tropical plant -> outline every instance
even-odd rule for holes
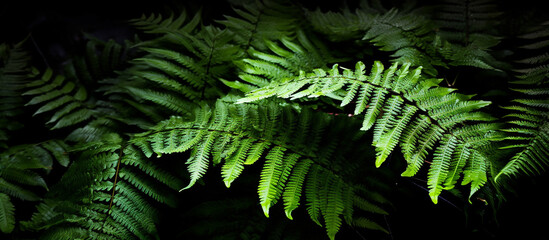
[[[420,199],[427,194],[433,204],[443,204],[467,211],[480,202],[490,204],[496,212],[502,196],[513,191],[511,180],[543,176],[549,164],[549,103],[546,22],[530,20],[532,27],[516,38],[506,37],[499,22],[512,18],[490,1],[444,1],[441,5],[403,3],[390,6],[375,0],[324,9],[300,1],[234,1],[218,3],[232,8],[213,8],[207,5],[182,4],[179,12],[143,12],[141,16],[125,20],[126,32],[136,33],[117,41],[89,33],[82,34],[63,61],[43,64],[35,56],[48,60],[32,35],[15,44],[7,42],[0,45],[0,208],[0,232],[9,239],[162,239],[171,237],[209,239],[296,239],[319,235],[315,228],[323,227],[328,238],[360,239],[367,235],[379,238],[397,237],[390,220],[404,205],[401,197]],[[469,79],[495,77],[499,85],[475,82]],[[425,195],[407,194],[411,189],[427,190]],[[505,41],[524,43],[521,49]]]

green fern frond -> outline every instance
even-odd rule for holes
[[[401,14],[394,9],[382,15],[374,17],[371,24],[366,30],[363,40],[368,40],[376,46],[380,46],[380,50],[394,52],[395,61],[400,63],[411,62],[413,66],[422,66],[425,73],[433,76],[437,75],[436,67],[442,67],[446,68],[450,65],[457,66],[471,66],[486,69],[495,69],[494,65],[495,61],[493,57],[487,53],[487,47],[483,48],[479,48],[478,46],[468,45],[464,47],[452,44],[436,35],[432,34],[435,27],[433,23],[430,19],[418,14],[412,13]]]
[[[521,175],[531,176],[538,175],[545,172],[548,168],[549,164],[549,141],[549,98],[547,74],[549,73],[549,68],[546,67],[549,60],[545,56],[547,52],[547,30],[546,32],[547,21],[530,28],[526,28],[527,32],[518,37],[524,45],[520,47],[525,51],[525,55],[532,57],[523,58],[517,62],[516,70],[519,74],[516,81],[512,82],[512,90],[518,93],[518,97],[512,100],[511,105],[502,107],[509,113],[505,116],[508,120],[505,122],[508,124],[503,130],[506,134],[504,138],[504,145],[500,148],[512,150],[512,155],[509,160],[502,169],[500,169],[494,179],[496,183],[501,182],[502,177],[517,177]]]
[[[414,176],[434,150],[434,160],[430,167],[428,180],[432,198],[435,203],[445,181],[453,182],[461,168],[453,168],[454,172],[447,181],[449,166],[455,161],[452,152],[456,147],[471,142],[471,151],[481,151],[480,147],[497,138],[487,133],[496,129],[491,123],[476,125],[470,121],[489,121],[493,118],[476,111],[490,104],[486,101],[470,100],[471,96],[453,93],[451,90],[436,86],[440,80],[423,79],[420,75],[421,68],[409,70],[410,64],[403,65],[399,68],[397,62],[385,71],[382,63],[375,62],[370,74],[366,76],[364,64],[358,62],[354,71],[346,69],[341,73],[337,65],[328,71],[317,69],[310,73],[301,72],[299,76],[283,82],[275,82],[251,92],[244,98],[238,100],[238,103],[250,102],[274,96],[293,99],[308,97],[313,98],[325,96],[342,101],[341,105],[356,101],[354,112],[359,116],[365,111],[363,124],[361,130],[365,131],[373,127],[373,144],[376,148],[377,156],[375,164],[378,168],[391,153],[395,146],[399,145],[409,166],[402,176]],[[466,121],[476,129],[465,130],[457,127]],[[485,182],[485,177],[477,174],[478,180],[475,184],[480,185]],[[473,192],[478,189],[476,185],[471,187]],[[448,139],[453,139],[449,144]]]
[[[306,35],[304,31],[298,29],[295,39],[285,38],[281,38],[279,43],[268,40],[264,40],[267,49],[263,51],[257,50],[254,47],[247,50],[249,57],[235,62],[236,66],[241,70],[238,76],[241,81],[234,81],[232,82],[225,80],[227,85],[231,84],[241,86],[240,89],[246,91],[267,85],[270,81],[284,81],[284,79],[292,76],[298,74],[300,70],[310,71],[315,68],[337,61],[335,57],[332,56],[324,45],[318,41],[314,41],[314,36]],[[291,86],[294,88],[300,86]]]
[[[5,149],[10,145],[9,141],[12,136],[10,133],[23,127],[20,117],[26,112],[23,107],[25,100],[21,95],[24,90],[24,86],[34,79],[37,74],[37,70],[31,67],[31,57],[24,47],[25,41],[13,45],[9,45],[4,43],[0,44],[0,86],[3,86],[0,90],[0,148]]]
[[[106,42],[102,42],[98,40],[92,39],[87,42],[85,55],[81,57],[76,57],[65,67],[63,76],[54,74],[52,69],[47,69],[40,78],[26,84],[26,90],[22,95],[32,97],[25,105],[38,107],[34,114],[39,115],[48,114],[50,117],[47,123],[53,129],[71,127],[84,124],[106,115],[105,111],[114,106],[102,105],[106,102],[101,102],[102,97],[94,93],[90,90],[94,88],[104,79],[115,75],[115,70],[122,68],[127,57],[128,49],[112,40]]]
[[[533,175],[540,174],[546,170],[549,163],[549,152],[547,151],[549,144],[549,126],[547,123],[549,119],[548,111],[549,107],[542,105],[530,106],[526,104],[509,108],[519,112],[517,114],[511,114],[507,117],[518,120],[511,120],[507,122],[516,127],[510,127],[503,130],[508,134],[505,139],[513,142],[502,148],[515,148],[519,150],[499,172],[494,179],[497,181],[503,176],[516,176],[520,174]],[[519,101],[525,103],[532,103],[529,99],[528,101]]]
[[[78,105],[70,105],[72,109],[70,113],[62,114],[64,115],[57,120],[56,118],[57,123],[53,128],[58,128],[79,123],[88,119],[92,116],[90,111],[84,108],[74,109],[83,106],[82,102],[88,97],[83,87],[76,87],[76,85],[73,81],[67,80],[64,76],[60,75],[54,77],[50,68],[43,74],[41,79],[32,82],[27,85],[30,89],[22,94],[25,95],[36,95],[25,105],[34,105],[39,104],[43,105],[34,113],[37,114],[47,112],[61,108],[61,112],[65,112],[68,108],[62,106],[70,102],[74,102]],[[74,112],[78,112],[78,114],[74,114]]]
[[[319,32],[327,36],[330,40],[336,42],[357,39],[363,36],[363,30],[365,27],[366,22],[361,20],[365,17],[371,17],[364,12],[358,11],[354,15],[348,8],[344,8],[341,13],[333,12],[323,12],[319,9],[312,11],[307,11],[306,9],[305,15],[315,31]]]
[[[165,34],[161,39],[143,43],[141,49],[148,54],[134,60],[135,66],[128,71],[134,83],[128,86],[118,86],[128,90],[136,99],[149,101],[162,106],[169,110],[167,115],[178,114],[184,114],[189,111],[183,106],[188,106],[188,102],[198,103],[206,99],[215,99],[223,94],[222,84],[217,79],[221,76],[225,76],[231,69],[231,61],[241,55],[239,48],[231,43],[232,35],[229,31],[219,29],[212,26],[207,26],[192,34],[183,30],[171,31]],[[135,80],[140,81],[135,84]]]
[[[118,135],[108,135],[102,142],[94,142],[86,144],[75,151],[82,151],[80,157],[71,166],[58,184],[54,185],[46,195],[43,203],[38,206],[30,221],[21,223],[24,228],[42,232],[45,240],[50,238],[63,239],[74,237],[97,239],[144,239],[153,238],[157,235],[155,202],[175,206],[175,201],[170,195],[170,189],[182,187],[180,180],[148,160],[140,150],[131,145],[126,145]]]
[[[0,193],[0,231],[3,233],[7,233],[12,232],[15,226],[15,218],[14,214],[15,208],[13,204],[11,203],[10,198],[7,194],[3,193]]]
[[[324,13],[319,10],[307,13],[308,18],[314,28],[334,41],[341,41],[356,40],[366,41],[382,51],[392,52],[393,62],[404,63],[410,63],[416,67],[422,66],[425,74],[436,76],[439,68],[447,68],[451,66],[471,66],[486,69],[496,69],[500,64],[489,54],[488,49],[497,43],[497,41],[489,46],[483,46],[472,45],[462,46],[451,43],[437,34],[437,27],[430,17],[424,14],[421,8],[417,8],[413,11],[400,10],[395,8],[388,10],[379,10],[366,5],[362,5],[353,13],[348,9],[343,9],[341,13],[328,12]]]
[[[36,191],[36,187],[48,190],[48,186],[43,175],[44,170],[48,173],[54,166],[54,160],[64,166],[68,166],[67,145],[57,139],[36,144],[27,144],[12,146],[0,154],[0,206],[0,230],[5,233],[13,231],[15,224],[15,210],[19,206],[11,202],[12,197],[25,201],[37,201],[41,199],[40,191]]]
[[[172,32],[177,32],[181,31],[186,32],[190,32],[196,29],[201,20],[201,11],[197,11],[193,17],[192,15],[192,19],[188,20],[187,12],[183,11],[178,16],[174,16],[173,12],[167,19],[160,14],[152,14],[148,16],[142,15],[140,18],[132,19],[128,22],[136,28],[148,34],[164,34]]]
[[[495,29],[492,27],[497,24],[498,19],[502,14],[502,12],[498,12],[496,3],[492,1],[445,1],[436,7],[435,14],[435,22],[440,26],[440,35],[451,42],[466,46],[473,45],[485,49],[492,47],[498,44],[499,40],[493,33]]]
[[[303,184],[305,182],[305,178],[310,168],[313,163],[311,160],[302,160],[297,163],[290,177],[283,193],[283,197],[285,208],[285,212],[288,219],[293,220],[291,213],[300,205],[300,199],[302,194]]]
[[[137,143],[141,147],[148,142],[146,149],[150,149],[157,154],[169,154],[191,150],[187,162],[190,179],[189,184],[181,190],[190,188],[206,173],[210,165],[222,164],[221,173],[227,187],[232,186],[233,182],[243,172],[246,165],[256,163],[260,159],[265,159],[260,176],[258,191],[259,201],[265,215],[269,217],[269,209],[281,199],[284,203],[287,217],[291,219],[291,212],[300,205],[300,198],[304,191],[309,213],[313,221],[326,228],[328,235],[333,238],[343,222],[342,215],[352,211],[343,196],[354,197],[352,185],[338,176],[339,162],[344,161],[344,154],[358,149],[344,146],[341,144],[357,141],[353,135],[341,136],[335,133],[350,126],[345,123],[328,118],[326,114],[312,112],[304,108],[298,116],[294,109],[267,102],[267,106],[247,104],[237,105],[222,101],[217,101],[214,110],[206,105],[196,111],[194,120],[181,117],[174,117],[159,124],[150,131],[138,135],[131,141]],[[304,142],[294,142],[291,137],[296,135]],[[301,126],[311,126],[303,128],[293,127],[296,122]],[[351,190],[344,196],[342,188]],[[328,143],[321,141],[328,137],[332,140]]]
[[[230,31],[234,33],[234,41],[245,50],[252,48],[262,51],[267,50],[268,45],[264,40],[271,41],[279,40],[282,37],[294,37],[295,32],[301,27],[299,26],[301,13],[299,8],[292,1],[277,1],[265,0],[263,1],[256,1],[250,4],[245,4],[238,8],[233,8],[237,16],[225,16],[225,20],[216,21],[222,24]]]

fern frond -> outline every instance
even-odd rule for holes
[[[363,36],[363,30],[365,27],[366,21],[361,21],[363,17],[370,17],[369,15],[364,13],[365,16],[362,16],[363,12],[358,12],[354,15],[348,8],[344,8],[341,13],[333,12],[323,12],[319,9],[312,11],[306,11],[305,14],[309,23],[311,24],[315,31],[317,31],[327,36],[330,40],[335,42],[356,39],[358,39]]]
[[[230,31],[234,33],[234,41],[245,50],[252,48],[262,51],[267,50],[268,45],[265,41],[274,41],[284,37],[294,37],[295,32],[300,28],[299,21],[301,16],[300,9],[292,1],[276,1],[267,0],[263,1],[256,1],[250,4],[245,4],[238,8],[232,8],[238,16],[225,16],[225,19],[217,21],[225,26]]]
[[[244,104],[237,105],[219,100],[213,110],[205,105],[195,112],[195,120],[176,117],[164,121],[150,131],[137,135],[133,141],[142,146],[147,143],[156,154],[167,154],[185,151],[191,151],[187,161],[188,169],[191,175],[191,181],[184,189],[190,188],[205,174],[210,165],[222,164],[221,173],[226,186],[230,187],[243,171],[246,164],[258,163],[260,159],[265,159],[260,176],[259,185],[257,190],[260,204],[264,213],[268,218],[270,208],[282,198],[287,217],[291,219],[291,214],[300,204],[300,199],[303,192],[306,198],[310,218],[321,226],[326,226],[327,233],[332,239],[341,226],[343,214],[352,212],[352,204],[347,204],[350,200],[343,198],[343,189],[350,188],[345,196],[353,198],[352,185],[339,176],[339,163],[346,158],[342,155],[358,149],[343,146],[342,144],[357,141],[360,137],[338,135],[337,132],[348,127],[344,122],[334,121],[325,114],[312,112],[305,107],[298,116],[295,109],[280,106],[271,102],[266,105]],[[294,135],[304,142],[291,140]],[[323,142],[328,136],[333,140],[328,143]]]
[[[353,112],[359,116],[365,110],[363,124],[361,130],[367,130],[373,127],[373,144],[376,148],[377,155],[376,166],[379,167],[391,153],[394,148],[399,145],[409,166],[402,176],[414,176],[434,150],[435,161],[430,165],[428,180],[432,198],[435,203],[443,184],[448,179],[449,166],[456,161],[451,153],[458,145],[471,142],[471,151],[481,151],[481,146],[497,138],[487,133],[497,128],[491,123],[476,125],[471,121],[489,121],[493,118],[476,111],[490,104],[486,101],[470,100],[471,96],[453,93],[449,90],[437,86],[438,81],[423,79],[420,75],[421,68],[409,70],[410,64],[403,65],[399,68],[397,62],[385,71],[381,63],[376,62],[369,75],[365,74],[364,65],[359,61],[354,71],[346,69],[341,73],[336,65],[329,71],[317,69],[310,73],[301,72],[300,75],[283,82],[275,82],[251,92],[244,98],[238,100],[238,103],[252,102],[273,96],[295,99],[307,97],[312,98],[325,96],[341,101],[346,104],[356,99],[357,103]],[[475,179],[474,192],[484,181],[480,175],[475,175],[482,179]],[[288,92],[286,85],[298,84],[303,87]],[[466,130],[456,127],[465,122],[475,128]],[[320,90],[326,85],[338,86],[325,93]],[[357,97],[358,84],[362,90]],[[459,174],[455,172],[451,176],[452,180]],[[456,171],[461,168],[452,168]],[[465,164],[461,161],[459,166]],[[449,144],[448,139],[452,139]]]
[[[304,160],[298,162],[292,172],[291,176],[288,180],[288,184],[287,184],[283,193],[283,197],[285,208],[285,212],[288,219],[293,220],[291,213],[300,205],[300,200],[302,192],[303,184],[305,182],[305,178],[313,162],[310,160]]]
[[[442,190],[442,183],[447,179],[447,175],[449,171],[449,166],[456,144],[457,139],[455,137],[446,135],[448,136],[444,136],[440,146],[435,150],[434,154],[433,161],[429,170],[428,177],[428,185],[430,189],[429,194],[432,200],[436,205],[437,199],[440,194]]]
[[[12,46],[4,43],[0,44],[0,86],[3,86],[0,90],[0,148],[4,149],[8,147],[11,136],[10,132],[14,131],[23,127],[20,116],[25,113],[23,106],[26,100],[20,95],[25,91],[24,86],[37,77],[37,71],[31,67],[31,56],[25,49],[24,45],[25,40]]]
[[[193,17],[192,15],[192,19],[188,20],[187,12],[183,11],[178,16],[174,16],[173,12],[167,19],[160,14],[152,14],[148,16],[143,14],[140,18],[131,19],[129,23],[138,29],[146,33],[151,34],[164,34],[172,32],[176,32],[180,31],[187,32],[191,32],[197,27],[201,20],[201,11],[197,11]]]
[[[38,206],[30,221],[21,223],[24,228],[42,232],[45,239],[55,238],[60,239],[75,237],[95,239],[140,239],[153,238],[157,235],[155,202],[174,206],[175,202],[170,196],[170,187],[181,188],[181,182],[170,173],[160,168],[145,158],[140,150],[131,145],[126,145],[118,135],[106,135],[102,142],[94,142],[86,144],[75,151],[81,151],[81,156],[70,167],[59,183],[53,186],[46,196],[43,203]]]
[[[27,85],[30,89],[23,93],[23,95],[36,95],[25,105],[30,105],[43,104],[34,114],[38,114],[55,110],[68,103],[74,101],[80,102],[86,98],[86,91],[81,91],[85,88],[76,88],[76,84],[72,81],[65,81],[66,79],[64,76],[60,75],[54,77],[50,68],[42,76],[42,78],[32,82]],[[71,116],[81,116],[69,124],[75,124],[88,119],[92,115],[79,112],[79,114]],[[62,122],[62,119],[58,120]],[[69,125],[68,123],[63,125]],[[81,117],[86,116],[88,117]]]
[[[217,78],[227,75],[231,69],[229,63],[241,54],[239,48],[231,43],[232,35],[229,31],[210,26],[205,26],[195,33],[188,32],[184,30],[170,31],[160,38],[141,44],[141,49],[148,54],[134,60],[134,67],[127,71],[134,83],[127,86],[117,85],[123,89],[127,89],[139,101],[149,101],[162,106],[167,110],[166,116],[176,114],[181,115],[190,111],[184,107],[189,106],[188,102],[197,103],[206,99],[214,99],[224,94],[224,88]],[[193,21],[187,24],[194,24]]]
[[[348,9],[343,9],[340,13],[328,12],[324,13],[319,10],[312,12],[307,12],[308,19],[315,29],[335,41],[360,40],[369,42],[375,47],[383,51],[392,52],[393,62],[404,63],[410,63],[416,67],[422,66],[425,74],[436,76],[439,68],[447,68],[451,66],[471,66],[486,69],[497,69],[500,64],[489,54],[488,48],[498,43],[492,40],[488,46],[480,45],[485,42],[483,38],[479,38],[479,46],[473,45],[462,46],[452,43],[436,34],[438,30],[436,25],[431,18],[423,13],[421,8],[416,8],[414,12],[394,8],[389,10],[381,9],[375,9],[370,6],[363,5],[353,13]]]
[[[342,222],[340,215],[342,215],[345,207],[343,197],[343,181],[338,178],[332,180],[329,185],[327,197],[327,203],[326,210],[323,212],[327,233],[330,239],[335,239],[335,236],[341,226]]]
[[[547,124],[549,117],[546,113],[548,110],[542,110],[527,106],[524,110],[530,120],[514,121],[509,121],[509,123],[518,126],[503,130],[508,133],[506,139],[517,143],[507,145],[503,148],[516,148],[519,150],[499,172],[494,179],[498,180],[503,176],[516,176],[520,174],[535,175],[540,174],[546,170],[549,162],[549,152],[547,151],[549,144],[549,124]],[[510,117],[515,117],[511,115]]]
[[[437,6],[435,14],[435,21],[440,27],[440,35],[451,42],[467,46],[472,45],[484,49],[495,46],[500,40],[495,36],[493,26],[497,24],[498,19],[502,13],[497,11],[496,3],[491,1],[445,1]]]
[[[47,69],[40,78],[26,84],[26,90],[22,95],[32,97],[26,104],[28,106],[36,106],[35,115],[45,115],[50,120],[45,123],[54,129],[73,127],[73,131],[78,126],[84,125],[85,129],[87,124],[98,126],[97,121],[105,122],[105,118],[110,118],[112,110],[116,108],[115,104],[110,101],[106,101],[108,98],[94,92],[102,83],[103,80],[116,75],[114,71],[123,67],[129,51],[127,46],[123,46],[112,40],[104,42],[91,37],[85,47],[86,55],[73,58],[65,67],[63,74],[55,74],[52,69]]]
[[[0,154],[0,206],[1,210],[0,217],[0,230],[5,233],[11,232],[14,228],[15,222],[15,212],[17,205],[11,202],[12,197],[25,201],[40,201],[42,194],[36,190],[37,187],[49,190],[47,183],[43,175],[43,169],[48,173],[53,168],[58,166],[53,161],[60,163],[63,166],[67,166],[69,162],[67,154],[67,145],[58,140],[51,140],[36,144],[27,144],[12,146]]]
[[[238,76],[247,86],[241,90],[253,88],[262,87],[273,81],[284,81],[284,79],[297,74],[302,70],[309,71],[318,67],[324,66],[328,63],[336,62],[336,58],[332,56],[324,45],[320,41],[315,41],[314,36],[307,35],[304,31],[300,30],[296,32],[296,39],[286,38],[282,38],[278,41],[264,40],[267,49],[261,51],[254,48],[248,49],[248,57],[235,62],[237,67],[241,70]],[[287,92],[291,92],[294,89],[299,89],[301,85],[288,85]]]
[[[12,232],[15,226],[15,218],[14,214],[15,208],[13,204],[11,203],[10,198],[7,194],[3,193],[0,193],[0,231],[3,233],[8,233]]]
[[[526,45],[521,46],[528,56],[534,56],[518,61],[516,70],[519,74],[516,81],[512,82],[511,89],[518,93],[518,95],[509,106],[502,107],[509,113],[505,116],[508,120],[505,122],[508,124],[503,130],[506,134],[504,138],[504,145],[500,148],[513,150],[512,155],[509,160],[502,169],[501,168],[495,177],[496,183],[501,182],[502,177],[517,177],[521,175],[531,176],[538,175],[547,171],[549,164],[549,126],[549,99],[547,74],[549,70],[547,67],[548,59],[544,57],[547,50],[547,36],[546,29],[547,23],[542,23],[531,28],[527,28],[527,32],[519,37]]]

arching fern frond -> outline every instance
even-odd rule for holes
[[[346,199],[360,196],[353,192],[352,178],[344,178],[351,173],[357,174],[350,165],[346,165],[346,159],[352,155],[354,160],[360,157],[360,147],[350,147],[354,142],[360,140],[361,133],[342,135],[337,131],[356,125],[342,119],[335,120],[328,114],[312,112],[305,107],[298,116],[294,109],[267,102],[261,105],[249,104],[235,105],[221,101],[217,102],[214,109],[204,106],[196,111],[194,120],[180,117],[174,117],[161,123],[148,132],[136,135],[132,142],[149,152],[159,155],[190,151],[191,155],[187,160],[190,182],[184,189],[188,189],[206,174],[210,165],[221,165],[221,173],[226,186],[230,187],[243,171],[246,165],[257,163],[261,159],[265,159],[261,173],[258,189],[259,201],[264,213],[268,218],[270,207],[283,200],[287,217],[292,218],[291,212],[300,205],[300,196],[305,195],[308,211],[312,220],[325,227],[329,236],[332,240],[343,222],[342,215],[350,221],[354,217],[352,200]]]
[[[490,163],[476,164],[468,164],[469,170],[463,171],[465,157],[473,152],[482,156],[481,148],[490,142],[496,135],[493,130],[498,128],[490,123],[477,124],[476,121],[489,121],[493,118],[477,110],[488,105],[488,101],[470,100],[471,96],[453,93],[454,89],[438,87],[440,80],[422,78],[420,74],[421,68],[410,70],[410,63],[400,66],[396,63],[386,70],[380,62],[375,62],[368,76],[365,72],[365,65],[358,61],[354,72],[346,68],[342,73],[336,63],[331,70],[316,69],[311,73],[302,72],[298,77],[291,78],[284,82],[276,82],[251,92],[244,98],[238,100],[239,104],[275,96],[284,98],[297,99],[306,97],[313,98],[326,96],[341,101],[341,107],[354,103],[354,115],[363,116],[362,130],[366,131],[373,128],[373,144],[377,153],[375,164],[378,168],[387,158],[396,146],[400,145],[408,166],[402,176],[414,176],[425,162],[433,155],[429,169],[428,184],[432,200],[435,204],[442,188],[451,189],[460,172],[468,182],[472,182],[471,195],[486,181],[485,166]],[[453,173],[449,175],[451,166]]]
[[[29,221],[23,223],[24,228],[33,231],[40,231],[41,239],[73,239],[77,238],[96,239],[149,239],[157,237],[155,204],[162,203],[173,207],[176,203],[170,190],[181,186],[179,180],[147,159],[140,150],[131,145],[127,145],[117,134],[105,135],[102,141],[85,144],[74,151],[81,151],[81,155],[70,167],[57,184],[52,187]]]

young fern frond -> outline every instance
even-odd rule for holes
[[[341,107],[355,102],[354,114],[358,116],[364,115],[364,120],[361,130],[367,131],[373,127],[373,143],[377,153],[375,164],[378,168],[391,153],[396,145],[400,145],[408,166],[402,176],[414,176],[434,151],[432,163],[429,168],[428,184],[432,200],[436,203],[444,182],[454,182],[459,174],[463,173],[465,178],[472,183],[471,195],[486,181],[486,172],[474,167],[484,167],[489,163],[468,165],[471,171],[462,171],[465,159],[454,159],[460,154],[452,154],[453,150],[465,148],[482,155],[482,148],[497,136],[493,124],[487,123],[479,124],[478,121],[491,121],[491,117],[476,110],[489,105],[488,101],[470,100],[471,96],[454,93],[452,89],[438,87],[439,79],[425,79],[419,75],[422,68],[410,69],[410,63],[400,67],[396,63],[386,70],[380,62],[375,62],[368,76],[365,72],[365,65],[358,61],[354,72],[347,68],[342,73],[336,63],[331,70],[316,69],[310,73],[301,72],[299,76],[283,82],[276,82],[248,93],[246,97],[238,100],[238,103],[251,102],[274,96],[293,99],[308,97],[313,98],[326,96],[341,101]],[[459,127],[463,125],[476,127],[469,130]],[[450,166],[454,166],[452,176],[448,178]],[[454,184],[448,184],[445,188],[452,188]],[[458,161],[457,165],[451,163]]]
[[[180,180],[146,159],[141,150],[131,145],[127,145],[117,134],[105,135],[101,142],[87,143],[74,151],[81,151],[81,155],[70,167],[59,183],[53,186],[30,220],[22,223],[24,228],[34,231],[40,231],[44,239],[67,239],[72,238],[101,239],[148,239],[157,236],[155,202],[174,206],[175,202],[169,189],[178,189],[181,185]]]
[[[303,118],[290,108],[280,106],[271,102],[266,102],[266,106],[251,104],[235,104],[217,101],[215,108],[211,109],[206,105],[196,111],[194,120],[180,117],[174,117],[162,122],[150,131],[138,135],[131,141],[159,155],[190,151],[191,154],[187,162],[191,182],[183,189],[188,189],[206,174],[210,165],[221,165],[221,173],[226,186],[230,187],[243,171],[246,165],[255,163],[264,156],[265,161],[260,176],[258,195],[264,213],[268,218],[270,208],[280,200],[284,202],[286,215],[292,220],[291,212],[300,205],[300,198],[304,192],[311,218],[321,226],[325,226],[329,237],[333,239],[341,226],[343,212],[352,213],[351,209],[353,205],[343,204],[349,200],[342,197],[358,197],[352,191],[353,182],[344,177],[344,173],[337,170],[343,167],[346,155],[358,150],[348,146],[359,139],[360,133],[341,136],[336,134],[337,130],[350,127],[348,121],[337,121],[326,114],[313,112],[305,108],[301,110]],[[296,121],[310,128],[300,129],[291,126]],[[305,131],[297,135],[301,142],[297,142],[290,138],[297,131]],[[348,188],[350,192],[345,196],[341,191]],[[330,139],[330,142],[310,139]],[[334,188],[332,183],[339,187]]]

